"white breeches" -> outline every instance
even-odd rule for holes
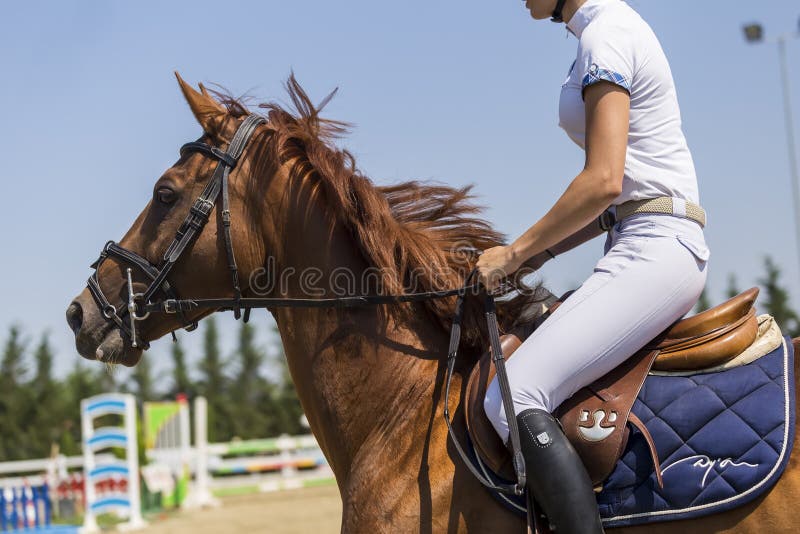
[[[516,414],[531,408],[553,411],[575,392],[611,371],[693,308],[705,284],[708,252],[700,226],[689,220],[667,215],[640,214],[632,216],[615,225],[606,238],[605,255],[596,265],[593,273],[517,350],[506,365]],[[507,441],[509,433],[496,378],[489,386],[484,403],[486,414],[503,441]]]

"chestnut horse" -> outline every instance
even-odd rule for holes
[[[312,430],[335,475],[343,505],[342,531],[347,533],[404,532],[525,532],[525,522],[499,504],[471,475],[452,449],[442,416],[445,401],[455,410],[463,393],[462,377],[484,351],[479,309],[473,305],[465,318],[462,361],[450,399],[443,399],[443,380],[448,340],[447,329],[454,301],[450,300],[345,310],[281,308],[271,309],[278,326],[293,380]],[[479,209],[470,202],[469,190],[412,182],[379,188],[357,170],[353,156],[331,144],[334,137],[346,131],[346,124],[324,119],[292,77],[287,86],[296,110],[291,112],[275,104],[264,105],[268,121],[259,126],[229,180],[233,241],[245,295],[308,297],[341,296],[343,284],[347,293],[395,293],[459,287],[475,258],[462,253],[464,248],[483,249],[499,244],[503,238],[477,216]],[[192,203],[209,180],[216,162],[197,152],[185,154],[156,181],[153,197],[119,244],[157,265]],[[800,499],[800,466],[794,454],[784,476],[764,498],[723,515],[619,531],[634,533],[794,532],[793,508]],[[232,295],[218,204],[205,228],[184,253],[168,278],[181,296],[199,298]],[[112,322],[106,320],[87,289],[70,304],[66,314],[80,354],[86,358],[134,366],[142,354]],[[242,103],[220,94],[194,90],[178,77],[183,94],[204,132],[201,141],[224,148],[248,111]],[[103,293],[119,307],[128,299],[124,263],[109,257],[97,271]],[[139,334],[144,341],[156,339],[182,326],[174,315],[154,315],[139,324]],[[522,292],[500,307],[506,329],[524,307],[534,309],[543,292]],[[457,434],[465,436],[461,409],[455,412]],[[135,280],[134,285],[140,291],[150,280]],[[209,312],[197,312],[188,317],[195,320]]]

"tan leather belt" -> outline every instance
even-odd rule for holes
[[[674,215],[692,220],[704,228],[706,224],[706,214],[704,209],[695,203],[674,197],[659,197],[657,198],[625,202],[615,207],[616,215],[607,210],[600,216],[600,227],[608,231],[615,223],[633,215],[645,213]]]

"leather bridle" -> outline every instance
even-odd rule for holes
[[[235,167],[248,142],[259,125],[266,121],[263,117],[251,114],[246,117],[235,132],[227,151],[199,142],[190,142],[183,145],[180,150],[181,156],[195,151],[219,161],[211,178],[201,194],[194,202],[187,215],[164,254],[158,266],[152,264],[146,258],[111,241],[106,244],[97,261],[91,265],[96,270],[87,281],[87,286],[105,318],[115,324],[128,338],[132,347],[147,350],[149,343],[137,336],[136,323],[145,320],[151,312],[145,307],[158,292],[162,292],[167,301],[178,301],[176,290],[167,277],[185,250],[197,238],[207,222],[221,192],[222,198],[222,211],[221,216],[228,263],[234,295],[231,307],[237,319],[241,316],[241,290],[230,230],[231,223],[228,186],[229,174]],[[104,294],[99,283],[98,274],[100,266],[110,256],[137,268],[151,280],[148,288],[142,293],[134,293],[131,267],[126,268],[128,295],[127,308],[118,310]],[[164,313],[177,313],[185,328],[190,331],[197,327],[197,323],[187,319],[182,308],[172,310],[165,306]]]
[[[457,451],[473,475],[490,490],[519,495],[525,490],[526,476],[518,429],[499,336],[494,297],[481,288],[475,268],[466,278],[463,286],[455,289],[391,295],[366,295],[330,298],[243,298],[232,244],[228,186],[229,173],[233,170],[256,129],[266,119],[252,114],[243,119],[226,151],[200,142],[191,142],[181,146],[181,156],[195,151],[218,160],[216,169],[200,196],[196,199],[158,265],[151,264],[146,258],[111,241],[107,242],[99,258],[90,266],[96,270],[87,281],[87,287],[106,320],[114,323],[128,339],[132,347],[147,350],[150,344],[137,335],[136,323],[147,319],[151,313],[177,314],[187,330],[195,330],[198,322],[188,320],[184,312],[200,309],[232,309],[237,320],[243,308],[246,322],[251,308],[293,307],[298,308],[347,308],[430,300],[456,296],[456,306],[452,323],[445,378],[445,399],[448,399],[459,347],[465,295],[482,294],[492,354],[510,433],[509,441],[512,451],[512,461],[517,481],[510,483],[495,483],[480,473],[476,463],[460,444],[451,424],[449,407],[445,404],[443,415]],[[222,222],[227,256],[234,296],[230,298],[179,299],[175,287],[168,281],[168,275],[185,250],[200,235],[221,193],[222,199]],[[126,267],[128,296],[127,305],[120,310],[104,295],[97,274],[103,262],[111,257],[136,268],[150,279],[149,287],[142,293],[134,292],[132,268]],[[160,292],[165,298],[153,302],[153,297]]]

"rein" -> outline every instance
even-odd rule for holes
[[[248,320],[251,308],[347,308],[432,300],[456,296],[456,305],[450,333],[446,373],[444,416],[449,434],[461,458],[474,476],[487,488],[509,494],[521,495],[525,489],[526,476],[518,429],[500,341],[494,296],[484,290],[476,279],[477,269],[471,271],[461,288],[394,295],[367,295],[331,298],[276,298],[242,297],[230,229],[231,221],[229,205],[228,179],[256,128],[266,120],[256,115],[248,115],[237,129],[227,151],[199,142],[190,142],[181,147],[181,156],[194,151],[218,160],[216,169],[200,196],[196,199],[158,265],[151,264],[146,258],[111,241],[106,244],[99,257],[91,266],[95,270],[87,282],[87,286],[106,320],[113,322],[129,340],[132,347],[147,350],[150,345],[137,334],[136,323],[147,319],[151,313],[178,314],[186,330],[195,330],[197,322],[188,320],[185,313],[200,309],[232,309],[237,320],[244,308],[244,321]],[[460,341],[465,297],[470,293],[482,295],[493,361],[509,428],[513,463],[517,480],[516,484],[495,484],[481,474],[470,456],[466,454],[453,430],[448,402]],[[222,199],[222,223],[228,263],[234,296],[226,298],[181,299],[167,277],[182,254],[201,232],[207,223],[221,193]],[[118,310],[104,294],[100,285],[98,273],[103,262],[111,256],[135,267],[149,278],[150,284],[142,294],[134,291],[132,268],[126,267],[128,298],[126,308]],[[151,301],[159,292],[167,298]]]

